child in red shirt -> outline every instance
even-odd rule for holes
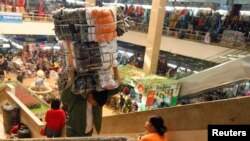
[[[62,130],[65,124],[66,119],[66,115],[64,111],[60,108],[61,103],[59,99],[52,99],[51,104],[51,109],[48,110],[45,116],[45,121],[47,122],[46,129],[45,133],[47,137],[60,137],[61,133]]]

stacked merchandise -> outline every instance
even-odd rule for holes
[[[93,90],[100,91],[104,88],[111,85],[114,87],[118,87],[110,72],[110,68],[118,64],[116,60],[117,56],[117,42],[115,38],[122,35],[127,31],[127,25],[124,20],[123,11],[118,7],[95,7],[93,8],[67,9],[60,9],[53,13],[54,22],[55,26],[55,32],[57,36],[61,41],[60,45],[61,49],[60,56],[60,64],[62,69],[59,75],[58,85],[60,90],[63,90],[65,88],[67,80],[73,79],[73,84],[71,89],[74,94],[80,94],[88,92]],[[74,69],[73,74],[71,70],[71,69]]]
[[[224,30],[220,44],[227,46],[236,47],[241,46],[241,45],[244,41],[244,33],[237,31],[228,30]]]

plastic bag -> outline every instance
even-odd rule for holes
[[[44,136],[46,135],[46,127],[45,127],[41,129],[40,132],[41,135]]]

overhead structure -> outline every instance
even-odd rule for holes
[[[196,94],[199,92],[211,89],[216,88],[241,81],[248,80],[250,80],[250,56],[246,56],[246,57],[236,60],[225,63],[212,68],[206,70],[196,74],[180,79],[181,85],[182,85],[179,96],[181,97]]]

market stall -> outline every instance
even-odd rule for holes
[[[130,65],[129,65],[119,67],[120,76],[122,80],[122,88],[120,93],[112,97],[109,102],[108,106],[118,113],[126,113],[130,112],[143,111],[152,109],[172,106],[176,106],[176,103],[178,98],[179,90],[181,86],[179,82],[168,78],[157,75],[146,75],[142,70]]]

